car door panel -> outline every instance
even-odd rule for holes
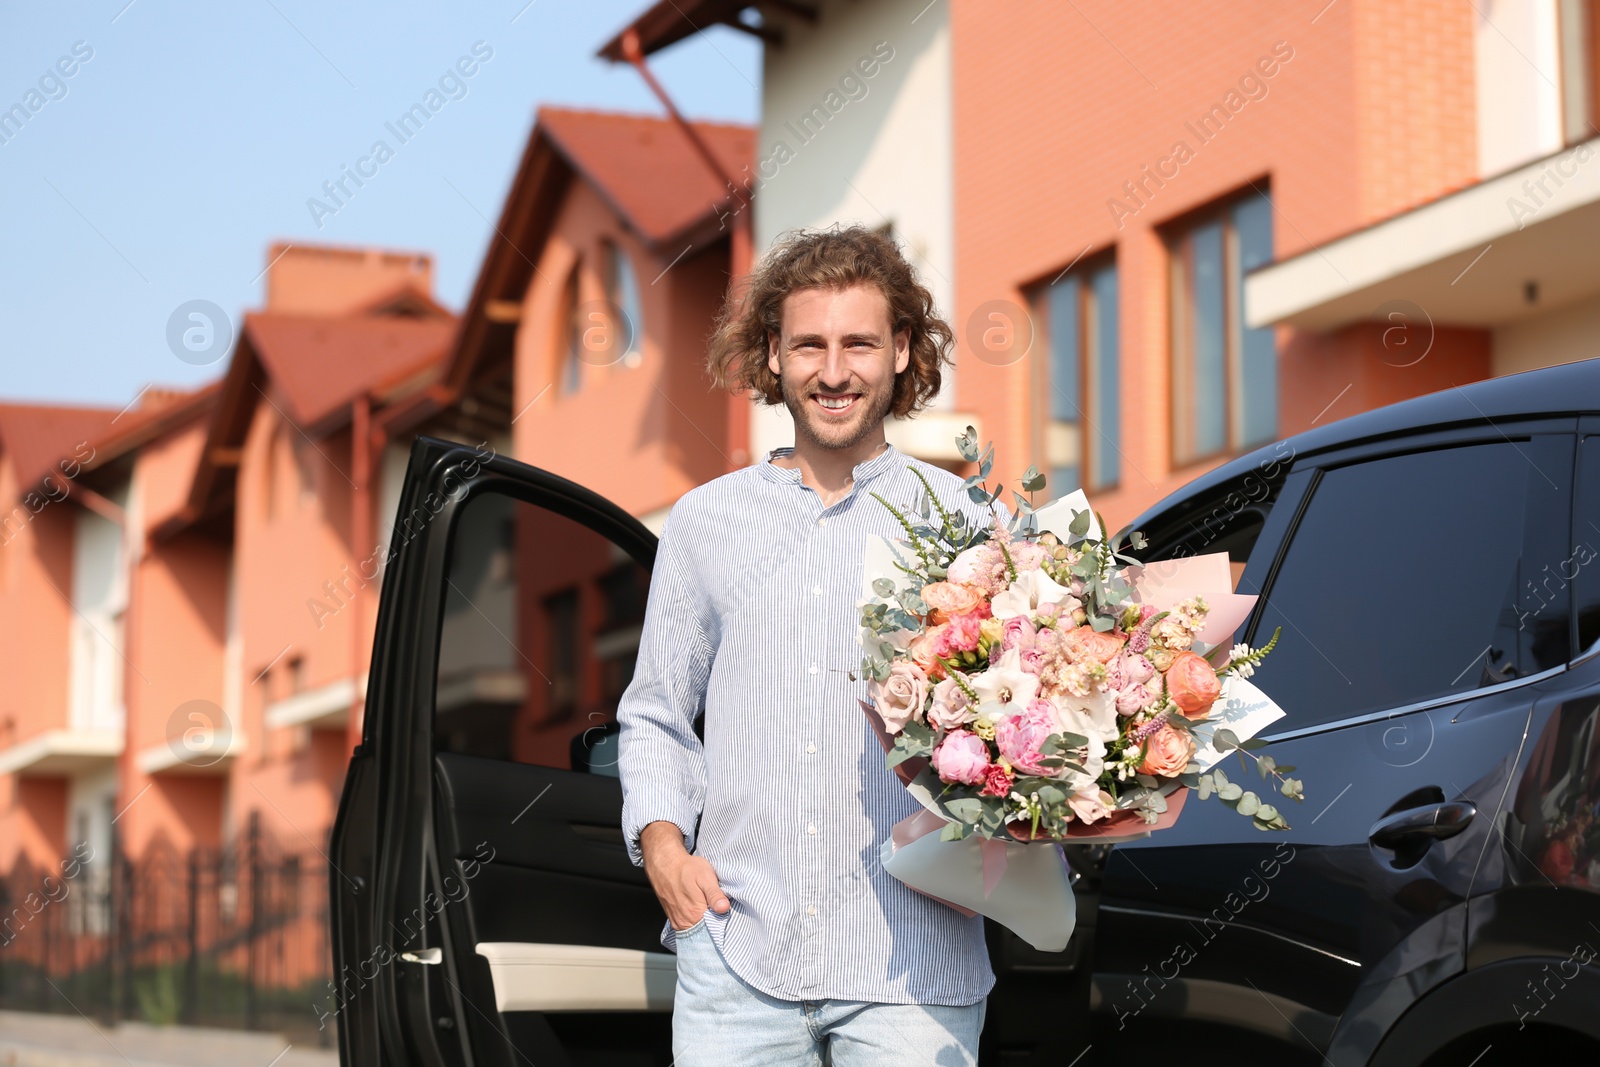
[[[654,552],[654,536],[616,506],[557,476],[470,448],[421,437],[412,450],[381,601],[362,745],[355,752],[334,837],[333,859],[357,888],[336,886],[336,964],[363,973],[344,1006],[355,1027],[340,1028],[343,1064],[667,1064],[669,1016],[662,1010],[659,932],[663,917],[642,871],[631,864],[621,843],[619,781],[584,754],[608,736],[604,726],[631,671],[635,612]],[[650,975],[651,998],[534,996],[526,992],[543,987],[580,993],[598,967],[623,960],[625,981]],[[524,991],[513,997],[495,989],[496,968]],[[581,1010],[634,1004],[640,1011]]]
[[[1214,799],[1187,804],[1177,828],[1113,848],[1103,875],[1095,970],[1097,1009],[1123,1028],[1149,1016],[1223,1022],[1234,1029],[1276,1036],[1307,1062],[1317,1062],[1339,1034],[1352,1035],[1340,1048],[1369,1048],[1382,1031],[1385,982],[1425,972],[1436,982],[1464,965],[1462,931],[1475,873],[1491,839],[1534,703],[1554,671],[1401,707],[1354,707],[1355,714],[1296,729],[1296,707],[1283,700],[1288,717],[1267,732],[1270,755],[1304,782],[1309,800],[1299,805],[1272,794],[1246,757],[1232,756],[1222,764],[1230,779],[1279,803],[1293,829],[1268,835]],[[1275,624],[1294,630],[1297,621],[1272,611],[1272,594],[1289,544],[1319,490],[1320,475],[1335,459],[1298,464],[1270,515],[1239,583],[1239,592],[1267,591],[1241,634],[1263,644]],[[1562,550],[1571,465],[1570,426],[1544,424],[1521,445],[1541,477],[1526,473],[1528,516],[1518,521],[1540,557]],[[1349,561],[1325,552],[1327,566],[1350,569],[1350,583],[1361,583],[1361,551],[1411,552],[1426,566],[1426,545],[1384,545],[1375,514],[1372,539],[1352,538]],[[1374,828],[1385,820],[1455,820],[1439,837],[1409,833],[1389,849],[1373,842]],[[1404,598],[1405,589],[1389,587],[1369,607],[1375,626],[1361,640],[1415,640],[1404,621],[1385,626],[1386,599]],[[1461,436],[1437,435],[1422,442],[1387,442],[1344,460],[1462,444]],[[1502,616],[1494,637],[1526,652],[1532,640]],[[1271,694],[1273,673],[1290,661],[1268,657],[1256,681]],[[1545,621],[1565,625],[1565,608],[1554,606]],[[1501,451],[1506,467],[1521,462]],[[1508,438],[1483,432],[1475,440]]]

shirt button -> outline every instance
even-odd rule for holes
[[[809,742],[806,747],[806,753],[816,753],[817,747],[814,742]]]
[[[815,905],[807,905],[807,915],[815,915],[817,910]]]
[[[822,591],[821,586],[813,586],[812,591],[813,595],[821,595]]]
[[[827,521],[826,517],[819,517],[816,523],[820,526],[825,526]]]
[[[818,673],[818,665],[814,663],[808,667],[808,673],[814,675]]]
[[[809,835],[815,835],[817,832],[816,826],[813,824],[808,824],[806,830]]]

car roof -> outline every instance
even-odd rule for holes
[[[1146,529],[1161,515],[1190,497],[1230,483],[1289,456],[1299,458],[1356,444],[1431,429],[1535,417],[1600,413],[1600,359],[1585,360],[1487,379],[1405,400],[1320,426],[1249,452],[1201,475],[1145,511],[1131,524],[1133,529]]]

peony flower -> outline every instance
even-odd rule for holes
[[[1004,587],[1006,572],[1004,560],[994,542],[986,542],[963,551],[957,555],[947,569],[946,581],[976,587],[987,595],[992,595]]]
[[[1122,690],[1131,686],[1141,686],[1150,681],[1157,673],[1153,664],[1145,657],[1134,652],[1124,651],[1108,663],[1108,672],[1105,684],[1106,688],[1114,690]]]
[[[1015,648],[1021,651],[1033,649],[1037,646],[1037,629],[1027,615],[1017,615],[999,621],[1002,627],[1001,640],[1003,648],[1008,649]]]
[[[870,697],[884,722],[886,731],[891,734],[898,734],[908,722],[919,719],[929,690],[928,678],[922,669],[913,663],[898,661],[891,666],[888,679],[884,683],[872,682],[869,686]]]
[[[1118,714],[1126,717],[1148,708],[1159,700],[1159,692],[1146,685],[1134,684],[1115,692],[1115,703]]]
[[[952,783],[974,785],[984,782],[991,768],[987,743],[969,731],[957,729],[947,734],[935,749],[931,758],[932,766],[942,781]]]
[[[1163,777],[1174,777],[1180,774],[1190,761],[1196,748],[1195,743],[1189,734],[1165,722],[1145,739],[1145,756],[1137,768],[1137,772]]]
[[[1070,591],[1057,583],[1041,568],[1018,573],[1017,579],[1007,588],[993,597],[991,606],[994,617],[1005,619],[1017,616],[1032,616],[1043,606],[1051,604],[1063,604],[1071,598]]]
[[[932,692],[933,702],[927,714],[928,723],[937,729],[945,731],[954,730],[976,718],[976,710],[955,679],[946,677],[934,685]]]
[[[976,587],[948,581],[929,583],[923,587],[920,595],[929,608],[943,612],[948,616],[958,615],[973,611],[984,599],[982,591]]]
[[[1029,703],[1028,709],[1024,714],[1004,717],[996,725],[996,744],[1001,755],[1015,771],[1030,775],[1051,776],[1057,773],[1055,769],[1043,765],[1040,761],[1046,758],[1040,750],[1046,739],[1055,732],[1054,710],[1048,701],[1036,699]]]
[[[1014,777],[1010,769],[1002,764],[996,763],[990,765],[985,776],[985,785],[980,791],[980,795],[986,796],[1003,797],[1009,796],[1013,785]]]
[[[992,723],[997,723],[1001,717],[1022,712],[1038,692],[1039,676],[1023,671],[1018,651],[1013,649],[1004,652],[999,661],[984,671],[974,676],[971,683],[979,698],[978,715]]]
[[[1165,674],[1168,695],[1183,714],[1189,719],[1203,719],[1220,693],[1221,683],[1211,665],[1195,652],[1184,651],[1176,654]]]
[[[1088,823],[1107,817],[1113,813],[1115,800],[1108,792],[1091,783],[1068,797],[1067,804],[1080,821]]]

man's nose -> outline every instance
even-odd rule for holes
[[[819,374],[820,384],[826,389],[843,391],[849,384],[851,375],[843,345],[836,343],[829,343]]]

